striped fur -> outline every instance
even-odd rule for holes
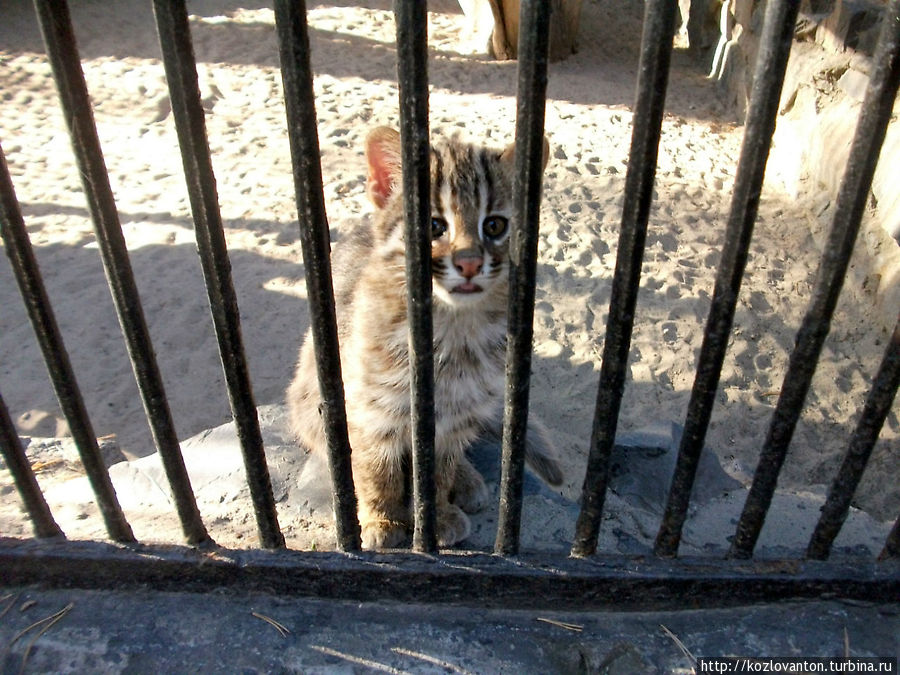
[[[470,526],[464,511],[472,512],[486,505],[487,490],[481,477],[465,458],[465,450],[482,434],[498,431],[504,376],[509,235],[511,230],[513,147],[498,151],[467,145],[455,139],[434,148],[431,154],[433,317],[435,378],[437,519],[439,546],[450,546],[468,537]],[[352,462],[364,548],[381,548],[401,545],[410,525],[407,488],[410,447],[410,399],[403,210],[401,190],[399,134],[383,127],[373,130],[367,139],[368,193],[377,210],[372,225],[363,222],[336,245],[332,260]],[[292,426],[302,446],[311,451],[325,451],[324,431],[318,409],[320,403],[311,339],[307,334],[293,381],[287,393]],[[551,445],[539,425],[533,427],[527,454],[531,465],[552,484],[562,480]]]

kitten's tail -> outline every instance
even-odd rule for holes
[[[525,459],[530,468],[551,486],[558,486],[562,484],[564,479],[563,472],[559,460],[559,455],[551,438],[549,431],[543,422],[533,414],[528,416],[525,450]],[[499,420],[484,430],[483,438],[495,441],[499,444],[502,439],[502,421]]]

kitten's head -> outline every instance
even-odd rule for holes
[[[512,189],[514,169],[514,144],[500,151],[465,144],[456,138],[431,148],[431,203],[432,271],[434,296],[449,305],[459,307],[475,304],[505,286],[508,278],[508,253],[512,222]],[[396,243],[403,250],[403,216],[400,136],[395,130],[380,126],[370,133],[366,141],[368,172],[367,193],[379,212],[376,217],[376,236],[384,244]],[[545,139],[543,157],[544,166],[548,157],[548,145]]]

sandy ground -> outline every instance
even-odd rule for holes
[[[545,178],[535,323],[532,407],[551,425],[565,459],[568,480],[562,495],[575,499],[582,484],[616,251],[631,121],[642,3],[585,0],[580,53],[551,67],[546,127],[552,150]],[[120,217],[179,435],[184,440],[231,419],[192,231],[192,222],[149,2],[131,0],[109,3],[82,1],[72,7],[83,64]],[[308,318],[272,10],[266,2],[196,0],[188,3],[209,135],[256,400],[261,406],[281,403]],[[30,2],[7,0],[0,25],[0,137],[44,278],[98,436],[114,435],[120,449],[131,459],[152,455],[153,446],[109,297],[78,175]],[[620,430],[627,432],[660,420],[683,422],[717,266],[743,129],[717,103],[714,87],[685,53],[675,51],[659,165]],[[816,213],[767,184],[707,446],[730,476],[746,484],[754,469],[794,337],[809,298],[819,255],[808,232]],[[325,192],[332,229],[339,231],[366,210],[362,140],[371,126],[397,123],[397,93],[393,22],[388,0],[308,2]],[[831,482],[887,339],[864,294],[846,288],[785,467],[781,488],[800,491]],[[430,117],[433,135],[458,132],[501,148],[514,136],[516,66],[458,52],[463,18],[454,2],[430,2]],[[0,388],[23,437],[64,437],[65,427],[6,259],[0,263]],[[880,521],[893,520],[900,509],[900,476],[900,422],[894,405],[855,503]],[[28,534],[8,475],[4,471],[0,534]],[[65,479],[51,468],[38,476],[45,488]],[[82,516],[62,525],[70,533]]]

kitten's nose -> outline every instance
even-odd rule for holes
[[[453,256],[453,263],[458,272],[468,281],[470,280],[480,272],[483,266],[483,257],[475,253],[462,253]]]

